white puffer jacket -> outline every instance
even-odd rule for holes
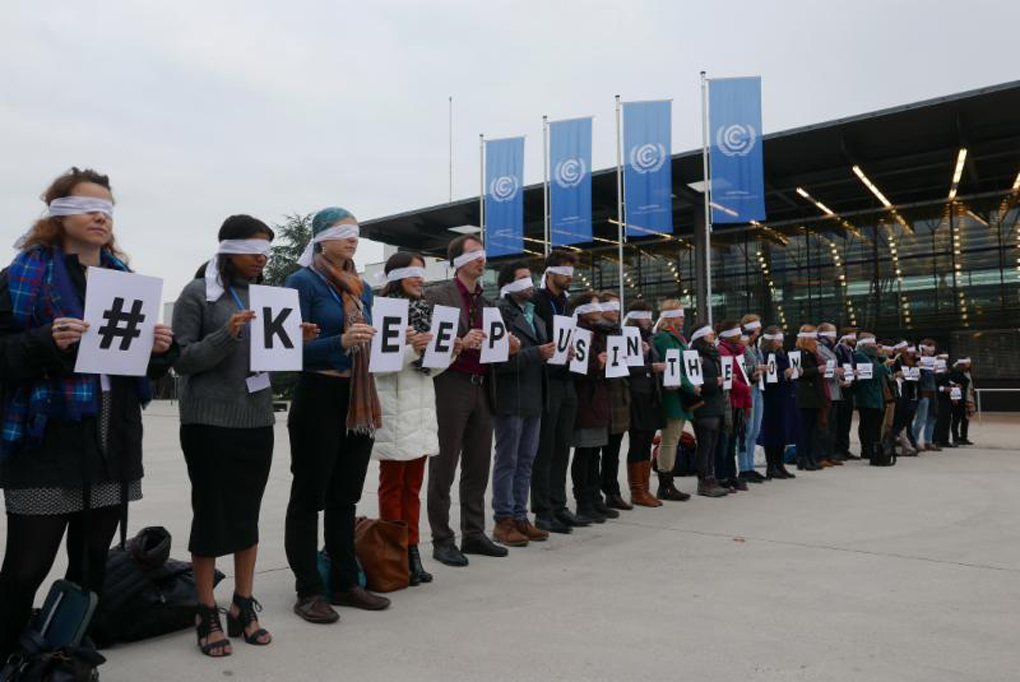
[[[407,461],[419,458],[425,455],[432,456],[439,453],[435,399],[433,378],[444,370],[433,368],[428,376],[414,368],[411,363],[419,357],[411,345],[406,345],[404,351],[403,368],[398,372],[379,374],[375,375],[377,392],[380,401],[382,426],[376,432],[372,454],[375,459]]]

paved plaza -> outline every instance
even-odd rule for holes
[[[199,655],[192,631],[106,651],[103,682],[218,680],[513,680],[719,680],[910,682],[1016,680],[1020,662],[1018,635],[1020,595],[1020,458],[1017,416],[987,415],[970,430],[978,446],[901,459],[898,466],[880,470],[858,463],[765,484],[723,500],[699,499],[624,513],[619,520],[511,551],[507,559],[472,557],[469,568],[447,568],[433,561],[427,544],[422,552],[436,582],[391,594],[393,607],[379,614],[341,609],[342,622],[334,626],[309,626],[291,613],[294,584],[283,553],[283,519],[289,488],[289,451],[284,418],[277,426],[276,456],[264,506],[256,595],[265,607],[261,621],[276,637],[270,648],[255,648],[235,639],[234,656],[218,661]],[[176,409],[163,402],[147,411],[145,500],[132,506],[131,532],[145,525],[164,525],[173,533],[175,557],[185,558],[190,517],[189,488],[179,448]],[[372,466],[359,514],[376,515],[377,466]],[[233,583],[228,577],[217,590],[221,603],[228,603]],[[694,479],[684,478],[679,487],[691,492]],[[225,560],[220,567],[230,576],[233,567]]]

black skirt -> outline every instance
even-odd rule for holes
[[[270,471],[274,442],[274,427],[244,428],[229,428],[207,425],[181,424],[180,437],[192,487],[193,518],[189,546],[191,554],[204,557],[218,557],[247,549],[257,544],[260,507]]]
[[[632,399],[631,406],[631,420],[630,425],[632,429],[647,431],[655,431],[665,427],[665,421],[661,405],[654,392],[640,392],[632,390],[631,395]]]

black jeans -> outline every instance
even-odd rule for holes
[[[600,467],[600,483],[601,491],[607,495],[621,495],[621,489],[619,483],[619,456],[624,434],[609,434],[608,444],[601,448]]]
[[[799,408],[801,418],[796,443],[796,453],[798,461],[810,464],[816,463],[821,454],[818,447],[819,437],[819,422],[822,408]]]
[[[861,407],[859,411],[860,426],[859,427],[859,434],[862,450],[861,457],[870,459],[874,453],[876,447],[880,446],[882,424],[884,415],[884,409],[868,408]]]
[[[693,422],[697,444],[695,459],[695,466],[699,479],[706,480],[715,478],[714,462],[717,445],[720,438],[721,417],[696,417]]]
[[[716,446],[714,467],[716,476],[719,480],[726,481],[732,480],[737,478],[738,469],[736,461],[736,451],[739,443],[743,443],[744,421],[744,408],[727,408],[732,410],[733,431],[728,433],[724,427],[720,429]]]
[[[36,594],[51,569],[66,531],[68,562],[65,578],[101,596],[105,577],[107,553],[120,519],[120,506],[93,509],[87,525],[84,513],[45,515],[30,515],[8,514],[6,546],[3,564],[0,574],[0,665],[17,647],[17,640],[30,617]],[[85,561],[88,565],[86,578]]]
[[[962,400],[952,406],[952,437],[954,444],[968,439],[969,421],[966,410],[966,403]]]
[[[566,488],[567,471],[570,459],[570,447],[577,410],[577,400],[573,382],[570,378],[565,380],[551,377],[548,382],[545,408],[543,412],[538,451],[532,468],[531,499],[532,511],[539,516],[549,516],[556,510],[566,508],[567,499]]]
[[[593,480],[598,480],[597,473],[593,475],[593,470],[597,472],[599,448],[575,448],[571,469],[574,496],[578,511],[591,508],[594,502],[593,487]]]
[[[935,442],[941,445],[949,442],[950,438],[950,431],[952,419],[952,404],[948,394],[949,393],[939,392],[937,402],[937,414],[935,432],[934,434]]]
[[[374,439],[366,435],[348,433],[345,425],[350,393],[350,379],[305,372],[298,382],[288,421],[291,450],[293,478],[285,525],[285,547],[288,561],[296,579],[296,590],[300,598],[326,592],[317,562],[319,510],[324,510],[323,519],[326,550],[332,561],[332,586],[334,590],[345,590],[357,584],[358,573],[354,545],[355,510],[361,496]]]
[[[854,398],[844,393],[842,400],[835,403],[836,407],[836,427],[834,433],[834,446],[836,454],[848,454],[850,451],[850,433],[854,409]]]
[[[631,428],[629,432],[629,445],[627,457],[628,464],[647,461],[651,459],[651,450],[656,430],[643,430]]]

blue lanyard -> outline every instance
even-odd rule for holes
[[[315,270],[311,268],[309,268],[312,272],[316,274],[324,283],[328,292],[329,292],[335,301],[341,308],[343,310],[344,306],[340,298],[336,292],[333,287],[329,282],[322,274]]]
[[[238,296],[232,286],[227,288],[240,311],[245,311],[246,309]]]

